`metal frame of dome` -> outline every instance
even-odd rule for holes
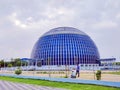
[[[59,27],[57,28],[51,29],[51,30],[47,32],[42,36],[45,36],[55,34],[69,34],[67,33],[72,34],[76,34],[87,35],[87,34],[75,28],[71,27]]]

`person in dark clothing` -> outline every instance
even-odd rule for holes
[[[80,68],[79,64],[77,64],[76,73],[76,77],[78,75],[79,78],[80,74],[79,76],[80,73]]]

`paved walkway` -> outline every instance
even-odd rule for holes
[[[62,89],[50,87],[40,86],[25,84],[17,83],[15,83],[7,81],[0,81],[0,90],[64,90]]]

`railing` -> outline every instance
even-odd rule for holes
[[[22,70],[22,75],[29,76],[35,76],[50,77],[65,78],[71,78],[72,67],[73,68],[77,67],[73,65],[74,66],[44,66],[40,67],[34,66],[29,66],[25,67],[25,66],[20,67]],[[120,82],[120,66],[117,66],[113,69],[105,70],[101,70],[102,72],[101,80],[104,81],[109,81]],[[80,77],[76,77],[76,79],[91,80],[96,80],[96,71],[98,70],[94,69],[95,67],[94,68],[85,70],[80,70]],[[0,73],[3,74],[14,74],[14,71],[19,67],[13,67],[9,68],[7,67],[5,68],[1,68]]]

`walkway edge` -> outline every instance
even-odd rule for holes
[[[87,84],[101,85],[104,86],[116,87],[120,88],[120,82],[113,82],[105,81],[91,80],[83,80],[79,79],[65,78],[52,78],[46,77],[32,76],[26,76],[20,75],[6,74],[0,74],[0,76],[6,76],[18,78],[32,79],[46,80],[59,82],[63,82],[74,83]]]

